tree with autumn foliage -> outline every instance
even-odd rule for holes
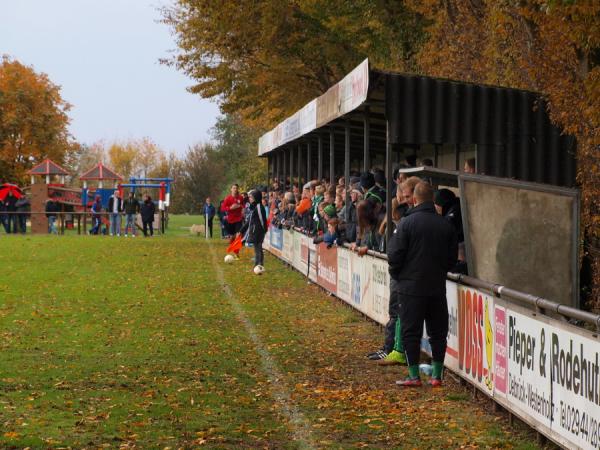
[[[582,1],[545,1],[541,0],[519,1],[452,0],[443,2],[436,0],[409,0],[414,10],[429,19],[428,38],[416,57],[423,74],[482,83],[496,84],[536,91],[546,97],[550,119],[566,133],[577,137],[577,178],[582,194],[582,230],[586,240],[584,264],[589,263],[591,270],[588,277],[593,289],[587,296],[591,307],[600,311],[600,2]]]
[[[329,0],[245,0],[234,2],[216,2],[209,0],[178,0],[174,7],[163,9],[164,21],[172,28],[180,51],[175,57],[164,62],[172,64],[197,83],[189,90],[206,98],[218,98],[223,112],[236,114],[242,117],[246,124],[267,128],[297,110],[299,106],[324,92],[367,56],[376,65],[402,70],[410,69],[414,50],[423,36],[421,19],[401,2],[385,0],[359,0],[351,2],[333,2]]]
[[[593,291],[587,296],[593,308],[600,308],[600,2],[564,0],[398,0],[359,0],[351,2],[322,0],[269,0],[230,2],[213,2],[209,0],[178,0],[173,7],[164,10],[164,21],[171,26],[180,51],[169,62],[197,82],[189,90],[208,98],[218,98],[225,113],[238,115],[245,124],[264,131],[300,108],[309,100],[323,93],[367,56],[372,65],[381,69],[420,73],[424,75],[533,90],[546,97],[550,119],[566,133],[577,137],[578,182],[582,193],[582,223]]]
[[[35,72],[34,69],[4,55],[0,64],[0,177],[15,182],[22,181],[27,170],[47,157],[61,164],[66,155],[78,147],[73,140],[68,131],[70,120],[67,114],[71,106],[61,97],[60,87],[51,82],[47,75]]]

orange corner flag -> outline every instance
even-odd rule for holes
[[[227,249],[227,253],[232,253],[238,251],[243,247],[242,240],[241,236],[238,236],[231,242]]]

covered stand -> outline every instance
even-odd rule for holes
[[[393,169],[408,157],[432,159],[434,167],[460,171],[468,158],[476,158],[477,173],[567,187],[575,186],[575,138],[564,134],[549,121],[544,99],[538,94],[528,91],[374,70],[366,59],[338,83],[261,137],[259,141],[259,156],[268,157],[268,183],[275,179],[289,187],[302,184],[312,178],[328,178],[333,184],[338,177],[343,176],[348,187],[350,172],[381,168],[386,174],[388,193],[394,188],[392,177]],[[388,224],[391,219],[391,195],[387,195]]]

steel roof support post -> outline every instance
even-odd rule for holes
[[[330,176],[330,184],[335,185],[335,135],[333,127],[330,127],[330,144],[329,149],[330,153],[329,156],[330,162],[329,166]]]
[[[349,119],[346,119],[345,124],[345,145],[344,168],[344,176],[346,189],[345,190],[345,205],[350,205],[350,190],[348,189],[350,184],[350,142],[351,138],[350,133],[350,123]],[[350,209],[347,207],[345,210],[345,221],[348,222]]]
[[[289,169],[290,187],[290,191],[293,192],[294,180],[294,147],[290,145],[289,149],[289,153],[288,157],[289,163]]]
[[[312,165],[311,144],[310,140],[308,140],[307,145],[307,152],[306,179],[306,183],[307,183],[311,180],[312,174]]]
[[[297,171],[298,177],[298,189],[301,190],[302,184],[302,146],[299,142],[297,151],[298,151]]]
[[[284,148],[283,151],[283,170],[282,168],[283,176],[283,182],[282,187],[283,185],[283,191],[286,191],[287,185],[287,155],[286,148]]]
[[[322,180],[323,176],[323,139],[321,135],[319,133],[318,140],[318,160],[317,177],[319,182]]]
[[[274,154],[275,160],[275,175],[279,185],[280,181],[280,156],[279,152],[275,152]]]
[[[365,107],[364,116],[364,132],[363,165],[363,171],[365,172],[370,169],[370,111],[369,107]]]
[[[391,238],[394,226],[392,220],[392,198],[393,182],[392,177],[393,173],[392,166],[392,145],[390,142],[390,121],[386,119],[386,154],[385,158],[386,162],[385,165],[387,190],[386,195],[386,219],[387,223],[386,230],[386,247],[387,249],[387,244]]]
[[[266,180],[267,178],[266,190],[267,194],[270,191],[271,183],[272,166],[273,162],[271,155],[267,155],[267,167]]]

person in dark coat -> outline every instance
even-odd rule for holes
[[[420,182],[415,186],[414,193],[415,207],[406,212],[404,218],[400,221],[389,242],[388,251],[389,273],[396,286],[396,291],[400,297],[400,319],[402,326],[401,334],[409,370],[409,378],[396,383],[402,386],[421,386],[419,371],[420,345],[425,320],[432,352],[432,377],[429,383],[434,386],[441,386],[446,349],[448,326],[448,313],[445,286],[447,272],[456,264],[458,251],[457,236],[453,226],[436,212],[433,201],[433,189],[428,182]]]
[[[140,211],[142,220],[144,236],[147,237],[149,232],[150,236],[153,236],[153,224],[155,212],[155,207],[154,203],[148,194],[145,199],[141,206]]]
[[[92,227],[89,233],[92,235],[97,235],[101,230],[101,217],[102,209],[101,196],[96,194],[94,202],[91,207],[92,217]]]
[[[210,197],[207,197],[203,209],[203,211],[205,218],[206,225],[208,229],[210,237],[211,239],[213,236],[213,220],[216,213],[215,207],[212,203]]]
[[[56,226],[57,214],[60,210],[59,204],[51,198],[48,198],[46,202],[45,208],[46,216],[48,220],[48,234],[58,234]]]
[[[249,192],[250,210],[249,219],[243,226],[238,235],[246,236],[246,242],[253,244],[255,255],[255,267],[260,266],[261,271],[264,267],[264,256],[262,246],[267,229],[267,215],[264,207],[262,204],[262,194],[257,190],[253,190]]]
[[[7,234],[10,233],[10,229],[8,226],[8,217],[6,214],[6,206],[3,200],[0,200],[0,222],[2,225],[4,229]]]
[[[135,193],[132,191],[130,191],[127,199],[123,203],[123,209],[126,215],[126,224],[124,232],[126,237],[128,237],[128,231],[130,231],[132,237],[136,237],[136,216],[140,209],[139,201],[135,197]]]
[[[17,233],[17,216],[15,213],[17,209],[16,205],[17,199],[13,192],[9,191],[4,201],[5,203],[5,208],[7,213],[7,233]]]
[[[464,242],[464,236],[461,211],[460,200],[451,190],[444,188],[443,189],[437,190],[434,195],[434,202],[436,211],[452,224],[456,231],[459,243]]]
[[[24,195],[16,201],[16,207],[18,213],[17,217],[17,221],[19,226],[19,232],[26,233],[26,226],[28,215],[30,211],[30,202],[28,198]]]
[[[459,253],[458,254],[458,261],[455,267],[451,269],[451,272],[464,274],[468,274],[468,269],[465,254],[465,249],[463,225],[460,201],[450,189],[440,189],[434,193],[434,202],[437,212],[445,218],[455,229],[457,233]]]

